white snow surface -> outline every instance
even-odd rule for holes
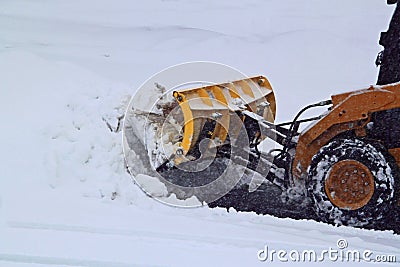
[[[179,63],[196,60],[216,61],[229,65],[249,75],[266,74],[274,88],[278,104],[278,121],[290,120],[302,106],[329,98],[331,94],[363,88],[375,83],[377,72],[373,62],[380,48],[377,43],[380,32],[386,30],[393,9],[380,0],[297,1],[259,0],[240,1],[182,0],[117,1],[93,0],[79,1],[43,0],[39,1],[3,0],[0,4],[0,100],[1,127],[0,184],[0,266],[259,266],[271,264],[257,260],[257,252],[263,248],[293,250],[336,248],[336,240],[346,238],[350,249],[371,250],[376,254],[393,254],[400,261],[400,237],[389,231],[372,231],[332,226],[306,220],[300,221],[210,208],[183,209],[166,206],[146,196],[132,181],[123,164],[121,132],[114,132],[129,98],[148,77],[166,67]],[[345,261],[340,263],[351,267],[357,264]],[[296,263],[298,267],[319,263]],[[274,265],[290,265],[275,260]],[[323,265],[338,264],[326,260]]]

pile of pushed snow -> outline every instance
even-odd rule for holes
[[[76,187],[78,192],[84,196],[113,199],[122,197],[130,203],[139,191],[133,184],[125,169],[122,148],[122,127],[125,110],[130,97],[128,87],[110,82],[79,68],[74,68],[69,71],[63,69],[57,70],[63,73],[68,73],[68,79],[73,80],[75,88],[71,88],[67,85],[61,105],[62,109],[63,119],[53,121],[43,133],[51,143],[51,149],[45,154],[48,182],[52,187],[67,186]]]
[[[8,130],[3,132],[6,141],[4,149],[10,153],[1,159],[5,167],[3,172],[14,179],[3,179],[1,188],[4,193],[12,192],[10,186],[21,192],[35,191],[39,194],[45,194],[44,186],[49,186],[54,189],[68,189],[70,193],[80,196],[109,199],[120,199],[127,203],[132,203],[147,196],[135,185],[125,167],[122,145],[122,128],[124,115],[133,90],[124,84],[112,82],[88,70],[69,63],[51,61],[27,52],[19,51],[0,55],[0,71],[7,73],[2,82],[9,88],[8,92],[1,91],[0,103],[5,113],[15,115],[3,121],[4,125],[9,125]],[[151,189],[172,200],[177,197],[168,195],[164,186],[155,177],[140,177]],[[14,65],[4,63],[14,61]]]
[[[44,132],[54,145],[47,155],[47,166],[49,173],[49,183],[55,187],[64,183],[80,181],[86,187],[85,194],[91,196],[112,197],[120,193],[119,184],[114,181],[126,180],[123,162],[120,133],[120,126],[125,104],[128,98],[118,99],[116,91],[110,83],[93,83],[89,85],[81,84],[82,94],[67,95],[64,105],[65,120],[61,121],[55,121],[53,125]]]
[[[0,99],[4,112],[15,115],[3,123],[10,124],[9,131],[5,132],[7,143],[5,149],[10,151],[9,155],[12,160],[18,157],[19,161],[11,160],[7,157],[2,158],[7,174],[16,178],[3,181],[2,189],[19,184],[24,188],[29,183],[35,186],[48,184],[53,188],[71,186],[76,194],[86,196],[113,199],[122,195],[130,201],[139,190],[132,182],[125,169],[122,150],[122,120],[131,92],[127,85],[114,83],[78,66],[67,63],[50,61],[26,52],[15,52],[0,55],[0,70],[6,74],[2,82],[10,89]],[[14,62],[14,65],[2,64],[1,62]]]

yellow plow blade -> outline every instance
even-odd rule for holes
[[[273,90],[267,78],[262,76],[258,76],[226,83],[190,89],[175,91],[173,95],[182,111],[184,120],[183,137],[180,146],[181,149],[180,154],[185,155],[194,147],[199,138],[204,126],[207,121],[215,120],[214,128],[209,130],[210,138],[216,146],[222,145],[227,140],[228,134],[238,133],[242,125],[238,125],[238,120],[232,119],[232,116],[238,117],[238,111],[244,110],[248,110],[261,116],[266,120],[272,123],[274,122],[276,111],[276,104]],[[243,122],[244,116],[241,120]]]

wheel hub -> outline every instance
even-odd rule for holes
[[[328,197],[333,204],[341,209],[354,210],[358,209],[366,205],[371,198],[374,192],[374,177],[368,167],[356,160],[344,160],[336,163],[331,169],[325,182],[325,190]]]

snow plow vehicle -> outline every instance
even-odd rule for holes
[[[310,199],[319,218],[324,221],[349,225],[362,225],[384,217],[393,209],[398,201],[399,190],[398,165],[400,161],[400,84],[381,86],[372,86],[366,89],[332,96],[331,100],[324,101],[305,107],[291,123],[273,124],[275,116],[275,99],[273,91],[266,77],[259,76],[243,80],[173,92],[176,112],[180,117],[182,127],[166,141],[162,137],[158,139],[171,144],[171,140],[176,140],[169,155],[157,163],[160,156],[150,150],[150,160],[154,163],[153,167],[160,173],[173,172],[183,180],[189,169],[180,169],[179,166],[195,162],[197,167],[201,163],[214,161],[219,158],[228,158],[235,163],[255,172],[284,190],[292,187],[304,189],[302,197]],[[299,115],[307,109],[319,106],[329,106],[328,111],[320,116],[300,120]],[[282,146],[268,153],[259,150],[258,146],[264,139],[272,139]],[[308,122],[312,123],[305,129],[298,133],[299,125]],[[164,114],[164,122],[172,113]],[[172,109],[170,102],[164,109]],[[200,177],[194,179],[200,182]]]
[[[388,219],[397,226],[399,218],[397,214],[400,204],[400,84],[394,73],[390,84],[383,83],[363,89],[334,95],[329,99],[307,106],[300,111],[291,122],[275,124],[276,108],[275,94],[267,77],[258,76],[194,87],[187,86],[168,90],[156,83],[160,95],[153,101],[151,110],[145,112],[135,105],[144,100],[142,96],[132,101],[125,116],[124,129],[124,141],[127,148],[125,152],[128,170],[135,178],[140,174],[156,177],[165,185],[169,194],[175,194],[177,199],[188,199],[193,196],[211,206],[234,206],[231,201],[243,203],[249,200],[249,195],[262,191],[269,192],[254,206],[272,203],[273,214],[278,209],[274,202],[296,203],[300,213],[310,208],[315,219],[332,224],[365,227],[387,223]],[[300,118],[305,111],[315,107],[327,107],[322,114],[309,118]],[[262,146],[266,143],[273,143],[275,147],[266,151]],[[268,186],[278,188],[279,194],[267,190]],[[387,53],[383,55],[383,62],[391,55]],[[394,48],[390,53],[400,53]],[[147,182],[136,180],[140,185]],[[150,190],[144,191],[154,197]],[[255,210],[247,207],[241,210]],[[293,208],[289,203],[288,210]]]

